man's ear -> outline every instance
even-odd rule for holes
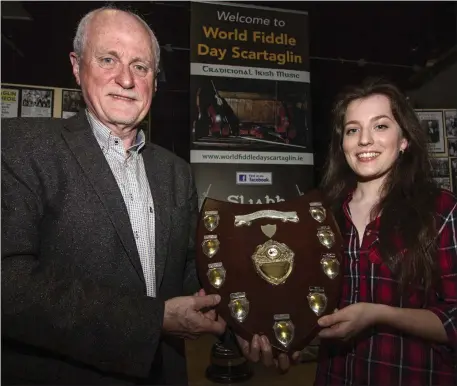
[[[71,52],[69,56],[70,56],[70,60],[72,65],[72,70],[76,80],[77,84],[80,85],[80,59],[75,52]]]

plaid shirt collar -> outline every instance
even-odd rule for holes
[[[344,202],[343,203],[343,210],[345,217],[346,222],[349,222],[348,226],[349,225],[353,225],[352,220],[352,216],[350,211],[349,204],[352,200],[354,191],[351,191],[347,196]],[[377,236],[379,235],[380,223],[381,216],[379,214],[377,217],[366,226],[366,231]]]

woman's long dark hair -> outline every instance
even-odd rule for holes
[[[377,80],[367,80],[361,86],[350,88],[338,98],[333,111],[333,131],[326,165],[321,187],[337,218],[342,218],[342,205],[347,197],[356,187],[357,178],[346,161],[342,146],[346,110],[352,101],[375,95],[384,95],[389,99],[393,116],[401,128],[403,137],[407,139],[408,145],[404,153],[399,155],[392,169],[386,177],[378,204],[372,210],[371,219],[382,213],[380,224],[379,245],[382,260],[386,263],[398,279],[402,290],[412,284],[424,286],[427,291],[432,286],[434,279],[434,259],[436,252],[435,201],[439,191],[431,176],[431,166],[428,155],[426,134],[409,102],[394,84]],[[393,240],[401,240],[401,247]]]

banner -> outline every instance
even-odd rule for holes
[[[206,2],[191,2],[191,75],[190,79],[191,103],[191,160],[201,201],[207,196],[220,200],[244,203],[276,202],[294,197],[314,187],[314,167],[311,130],[309,57],[308,42],[308,17],[306,13],[230,3]]]

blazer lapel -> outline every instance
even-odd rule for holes
[[[131,262],[137,272],[140,279],[145,283],[143,272],[128,213],[120,190],[109,166],[91,129],[84,112],[67,120],[66,129],[62,133],[65,140],[77,161],[85,173],[106,209],[110,219],[116,230]]]
[[[168,251],[170,232],[170,212],[172,208],[172,190],[168,182],[168,178],[164,178],[164,174],[167,172],[162,164],[161,160],[154,156],[154,150],[150,144],[146,144],[143,153],[143,158],[148,179],[154,203],[155,225],[155,264],[157,291],[159,290],[163,277]]]

